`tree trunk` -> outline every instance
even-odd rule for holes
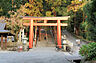
[[[39,41],[41,41],[41,27],[39,27]]]
[[[12,9],[13,7],[13,0],[12,1]]]
[[[56,44],[56,35],[57,31],[56,33],[56,27],[53,28],[54,38]]]
[[[35,48],[37,44],[37,26],[35,26],[35,39],[34,37],[35,43]]]
[[[80,29],[76,28],[76,35],[79,35],[79,30]]]
[[[79,31],[77,26],[76,28],[76,11],[74,14],[74,28],[75,30],[74,31],[76,35],[79,35]]]
[[[56,16],[56,11],[52,14],[55,16]]]
[[[19,40],[18,39],[18,34],[20,31],[21,30],[17,31],[15,37],[15,41]]]

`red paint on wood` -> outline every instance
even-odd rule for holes
[[[34,23],[33,27],[34,26],[57,26],[57,23]],[[62,23],[59,25],[64,26],[68,26],[68,24],[66,23]],[[29,23],[23,23],[23,25],[29,26],[31,24]]]
[[[57,23],[57,39],[58,45],[59,47],[60,48],[62,47],[60,46],[59,45],[61,45],[61,31],[60,20],[58,20]]]
[[[33,20],[31,20],[30,23],[30,30],[29,35],[30,33],[29,38],[29,48],[33,48]]]
[[[44,23],[47,23],[47,20],[44,20]]]
[[[57,40],[59,48],[61,48],[61,26],[68,26],[68,24],[66,23],[60,23],[60,20],[69,20],[67,19],[71,17],[70,16],[66,16],[64,17],[23,17],[24,20],[31,20],[31,22],[29,23],[23,23],[23,25],[30,26],[30,30],[29,41],[29,48],[32,48],[33,46],[33,26],[57,26]],[[43,23],[34,23],[33,25],[33,20],[43,20],[45,22]],[[58,20],[57,23],[47,23],[48,20],[51,20],[49,21],[54,20]],[[40,34],[39,32],[39,41],[41,38],[41,33],[39,29]]]

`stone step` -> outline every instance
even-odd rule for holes
[[[52,42],[42,41],[43,42],[38,42],[37,45],[39,47],[54,47],[56,45]]]

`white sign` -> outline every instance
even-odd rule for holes
[[[67,41],[63,40],[63,44],[66,44],[66,42]]]
[[[76,39],[76,42],[80,42],[80,39]]]

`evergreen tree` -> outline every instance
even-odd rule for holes
[[[6,0],[8,1],[4,0],[0,0],[0,16],[3,16],[10,17],[10,14],[8,14],[8,11],[14,11],[17,12],[15,11],[21,7],[21,5],[22,5],[28,1],[26,0]]]
[[[74,32],[76,35],[79,35],[79,31],[80,31],[80,23],[84,21],[84,13],[82,12],[83,10],[84,5],[86,4],[86,1],[85,0],[73,0],[73,1],[72,0],[70,5],[68,5],[68,7],[67,7],[68,9],[67,10],[69,12],[72,11],[74,15],[72,15],[73,23],[74,24],[73,26],[75,27],[73,29],[74,29]],[[78,13],[80,13],[78,14]],[[80,16],[79,15],[80,14]],[[83,16],[83,17],[82,16]],[[83,19],[82,19],[83,18]]]

